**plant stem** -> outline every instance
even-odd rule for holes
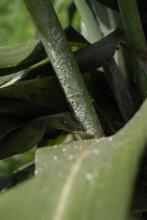
[[[147,49],[146,42],[143,30],[139,13],[137,2],[136,0],[128,0],[126,1],[122,0],[118,0],[119,7],[122,20],[127,37],[129,42],[132,46],[135,49],[141,51],[139,50],[143,50]]]
[[[65,94],[68,101],[74,112],[77,119],[81,124],[84,128],[88,134],[99,137],[103,136],[103,131],[100,124],[99,120],[98,120],[93,106],[89,95],[75,60],[73,55],[69,48],[67,40],[58,19],[53,7],[49,0],[25,0],[26,5],[37,28],[41,39],[45,49],[53,66],[57,76],[60,82]]]
[[[101,39],[101,35],[100,30],[98,26],[98,24],[86,0],[74,0],[74,2],[77,8],[79,13],[80,13],[81,19],[82,22],[81,22],[84,26],[86,28],[82,28],[84,29],[84,35],[88,40],[88,42],[89,40],[91,44],[92,43],[96,42],[96,41]],[[88,16],[85,16],[86,15]]]
[[[104,65],[104,69],[107,74],[106,77],[113,93],[115,99],[117,103],[123,118],[126,122],[132,116],[135,110],[135,108],[134,103],[127,84],[120,71],[115,61],[112,54],[108,59],[109,61]],[[103,39],[98,42],[105,40],[104,34],[108,33],[111,30],[106,26],[103,24],[109,24],[109,20],[107,10],[99,3],[94,0],[86,1],[81,1],[75,0],[76,5],[83,20],[84,22],[88,17],[88,20],[92,22],[93,20],[93,26],[88,23],[89,22],[85,23],[87,30],[91,30],[91,35],[92,33],[98,38],[96,39],[101,38]],[[104,44],[103,48],[107,48],[108,50],[108,45],[105,41]],[[85,7],[89,7],[90,12],[89,14],[89,10],[85,11]],[[103,53],[99,51],[101,50],[97,50],[98,53],[102,54]],[[97,31],[99,31],[99,35],[97,35]],[[99,15],[100,13],[102,13],[100,18]],[[89,40],[91,40],[89,35],[88,41]],[[112,42],[111,40],[111,46],[113,43]],[[90,28],[93,27],[93,29]]]
[[[136,0],[128,0],[126,1],[122,0],[118,0],[119,7],[122,20],[125,32],[129,42],[133,49],[134,49],[137,56],[135,62],[132,62],[132,67],[134,71],[136,79],[136,82],[138,86],[141,95],[143,100],[147,95],[147,63],[145,59],[144,60],[144,55],[147,51],[147,47],[144,33],[139,13],[137,2]]]

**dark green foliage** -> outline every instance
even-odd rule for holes
[[[146,58],[146,16],[147,12],[144,1],[138,1],[138,8],[135,0],[119,1],[103,0],[72,1],[65,2],[53,1],[56,11],[49,0],[24,0],[36,27],[35,36],[39,38],[30,42],[21,43],[0,48],[0,161],[6,163],[16,157],[21,161],[27,150],[30,156],[25,162],[13,167],[11,173],[3,171],[0,176],[0,190],[12,189],[0,195],[0,213],[3,220],[19,218],[19,219],[58,220],[96,219],[105,220],[128,220],[130,206],[133,219],[146,219],[147,208],[146,203],[146,155],[140,169],[140,173],[137,178],[138,169],[147,141],[146,129],[147,125],[146,120],[147,101],[140,107],[147,95]],[[82,27],[82,34],[70,26],[63,30],[55,12],[62,11],[63,4],[66,8],[64,16],[65,24],[76,24],[77,8],[86,27]],[[14,186],[30,177],[33,179],[13,189]],[[0,6],[1,14],[10,9]],[[84,140],[93,138],[94,135],[98,139]],[[56,146],[62,142],[69,143]],[[138,181],[135,186],[136,176]],[[107,7],[112,8],[109,12]],[[25,167],[20,166],[26,163]]]
[[[31,20],[23,2],[24,1],[16,0],[11,1],[7,0],[1,0],[0,3],[0,46],[2,46],[14,44],[21,42],[25,42],[34,38],[35,36],[34,30],[32,29],[32,25]]]
[[[4,124],[5,128],[1,127],[4,131],[2,132],[9,133],[17,128],[21,127],[25,120],[21,117],[25,117],[28,121],[32,118],[56,113],[68,110],[67,103],[61,88],[55,76],[51,76],[55,74],[50,63],[47,64],[45,63],[20,73],[20,80],[18,73],[16,76],[16,84],[11,80],[4,84],[0,90],[0,101],[1,107],[0,109],[1,117],[7,117],[7,125],[5,121],[0,122]],[[123,39],[123,33],[119,30],[115,31],[100,41],[92,45],[89,45],[86,41],[82,39],[82,36],[73,30],[74,29],[69,28],[67,33],[73,43],[74,41],[80,44],[86,44],[90,46],[88,46],[75,52],[75,56],[79,65],[80,70],[83,72],[92,70],[107,63],[107,61],[115,52],[117,47]],[[38,60],[37,55],[38,53],[41,59],[46,58],[46,54],[40,42],[37,50],[34,50],[34,45],[37,45],[37,43],[29,44],[17,46],[17,51],[15,48],[7,50],[6,54],[10,55],[12,53],[15,59],[11,65],[10,64],[1,71],[7,73],[11,67],[13,71],[17,71],[17,68],[24,68],[25,65],[20,66],[21,60],[23,60],[22,56],[25,57],[25,62],[28,67],[30,63],[30,56],[34,63]],[[68,130],[58,124],[55,129],[59,130],[68,131]],[[76,127],[74,127],[69,131],[77,131]],[[9,150],[11,156],[14,151]],[[85,83],[86,81],[86,76],[84,73]],[[50,127],[53,127],[53,122],[52,122]],[[28,53],[25,56],[25,50]],[[21,57],[19,52],[19,51],[21,51]],[[72,40],[73,36],[76,37]],[[4,147],[9,149],[7,146]],[[17,152],[15,150],[14,154]],[[71,32],[73,35],[70,35]]]

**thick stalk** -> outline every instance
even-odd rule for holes
[[[128,0],[126,1],[122,0],[118,0],[119,7],[122,20],[126,34],[130,44],[131,44],[133,48],[139,51],[141,51],[147,49],[146,42],[143,30],[139,13],[137,2],[136,0]]]
[[[99,137],[103,135],[103,132],[99,121],[98,120],[93,106],[89,95],[73,55],[69,49],[67,40],[57,17],[52,5],[49,0],[25,0],[26,5],[37,28],[42,42],[52,64],[59,80],[63,89],[67,99],[72,108],[75,115],[78,120],[87,132],[88,134],[93,135]]]
[[[119,7],[122,20],[125,32],[129,42],[132,47],[136,52],[137,56],[136,60],[132,64],[136,79],[136,82],[138,86],[140,93],[141,97],[144,99],[147,95],[147,63],[145,59],[144,60],[144,55],[147,51],[147,47],[144,32],[142,26],[138,8],[137,1],[135,0],[128,0],[126,1],[122,0],[118,0]]]
[[[77,8],[79,13],[80,13],[81,19],[81,23],[83,26],[82,25],[84,32],[83,30],[84,34],[84,35],[88,40],[89,41],[92,43],[96,42],[96,41],[101,39],[101,35],[99,27],[97,22],[86,0],[74,0],[74,2]],[[88,16],[85,16],[86,15]]]
[[[128,88],[128,86],[125,80],[122,76],[120,71],[112,55],[109,59],[109,60],[105,66],[104,64],[104,69],[107,74],[107,78],[111,87],[113,93],[123,118],[126,121],[132,116],[135,110],[135,108],[132,97]],[[84,21],[86,21],[86,19],[93,21],[93,26],[89,25],[88,21],[85,23],[87,30],[91,30],[91,35],[93,32],[95,37],[96,36],[98,41],[98,38],[102,38],[111,30],[106,26],[109,24],[109,20],[107,10],[97,2],[94,0],[81,1],[75,0],[76,5],[83,20]],[[89,7],[90,13],[89,12],[89,11],[84,11],[85,7]],[[97,31],[99,31],[99,35],[97,35]],[[108,44],[104,45],[108,48]],[[89,35],[88,41],[89,40],[91,40]],[[101,17],[98,16],[101,14]],[[99,54],[99,49],[98,52]],[[101,56],[101,51],[100,54]]]

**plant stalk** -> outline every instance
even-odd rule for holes
[[[122,74],[117,65],[115,59],[114,61],[113,54],[108,58],[108,62],[104,64],[104,69],[107,74],[106,77],[113,93],[115,99],[117,103],[123,118],[126,122],[132,116],[135,111],[135,106],[131,95],[127,84],[125,80],[122,76]],[[107,35],[110,30],[108,27],[109,21],[107,10],[99,3],[94,0],[81,1],[75,0],[77,7],[82,18],[85,23],[87,29],[92,35],[92,33],[97,37],[96,40],[100,38],[104,40],[105,39],[104,35]],[[93,26],[88,22],[86,22],[86,19],[93,21]],[[91,13],[90,14],[88,10],[86,11],[85,12],[85,7],[87,8],[88,7]],[[108,47],[107,43],[104,43],[104,47],[108,48]],[[101,55],[102,53],[98,50],[97,52]],[[91,40],[90,35],[88,39],[89,40]],[[98,30],[99,34],[98,36],[97,32]],[[100,18],[99,14],[101,14]],[[111,43],[112,45],[112,40]]]
[[[49,0],[25,0],[25,3],[38,30],[41,40],[55,71],[59,81],[63,89],[67,99],[77,119],[81,124],[88,134],[94,136],[99,137],[103,136],[103,131],[99,122],[86,87],[83,80],[76,62],[72,53],[69,48],[67,40],[53,7]]]
[[[147,49],[145,37],[143,30],[139,13],[138,5],[136,0],[128,0],[126,1],[122,0],[118,0],[119,7],[122,20],[125,32],[129,42],[132,46],[135,49],[139,51],[143,51]]]
[[[120,12],[124,28],[129,43],[134,51],[136,57],[135,61],[132,61],[132,68],[134,72],[139,91],[142,99],[145,99],[147,96],[147,63],[145,59],[144,60],[144,56],[147,51],[147,48],[146,41],[139,13],[138,5],[136,0],[128,0],[126,1],[122,0],[118,0],[119,8],[120,8]]]

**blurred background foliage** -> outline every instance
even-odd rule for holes
[[[36,34],[34,28],[33,30],[33,25],[31,21],[30,17],[25,7],[23,0],[12,0],[14,1],[6,0],[0,0],[0,46],[12,44],[15,44],[19,42],[23,42],[35,39],[36,38]],[[64,27],[68,26],[70,22],[69,19],[71,18],[69,18],[71,14],[72,6],[71,7],[72,0],[52,0],[53,3],[60,20],[63,26]],[[75,12],[72,21],[72,26],[73,26],[77,29],[79,29],[79,16],[77,12]]]
[[[34,31],[32,28],[31,20],[26,9],[22,0],[15,0],[11,1],[7,0],[1,0],[0,3],[0,45],[12,44],[20,42],[23,42],[27,40],[32,40],[30,39],[34,38]]]

